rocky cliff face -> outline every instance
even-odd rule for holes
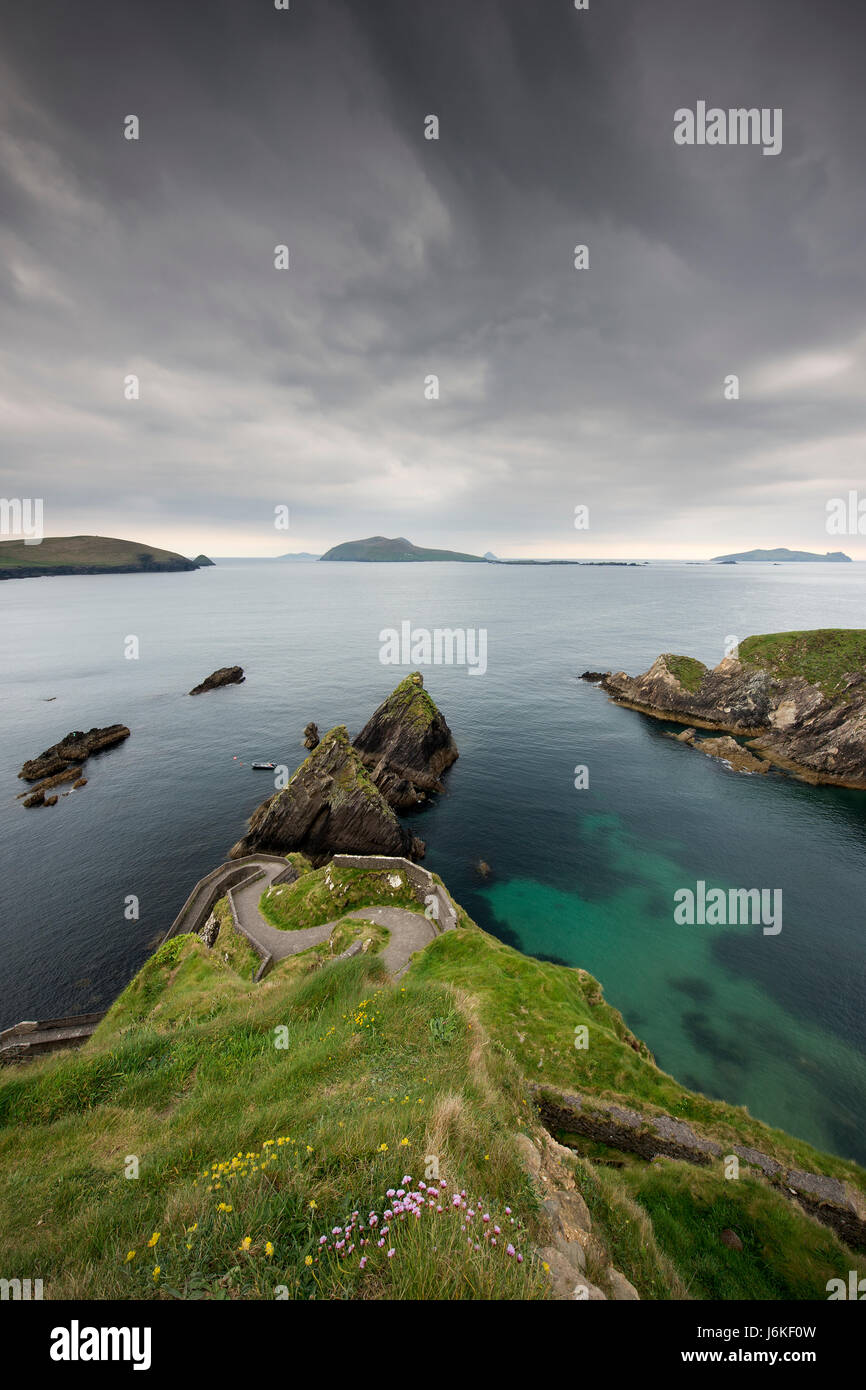
[[[456,760],[458,752],[453,736],[444,718],[423,686],[423,677],[415,671],[403,681],[377,709],[354,741],[354,745],[377,788],[395,809],[404,811],[424,803],[430,794],[444,791],[439,779],[442,772]]]
[[[618,703],[663,719],[748,737],[750,747],[772,762],[788,768],[806,780],[866,789],[866,671],[852,671],[831,694],[800,676],[784,678],[729,656],[712,670],[691,659],[664,653],[640,676],[630,677],[624,672],[603,675],[600,686]],[[586,673],[587,678],[597,678],[598,673]]]
[[[350,742],[344,725],[329,731],[283,789],[263,803],[252,816],[248,834],[231,849],[231,858],[262,851],[281,853],[300,849],[318,864],[338,852],[362,854],[384,854],[421,858],[425,847],[401,825],[390,805],[372,782],[358,753]]]

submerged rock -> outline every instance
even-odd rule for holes
[[[335,853],[380,854],[422,858],[425,846],[401,825],[388,802],[374,784],[343,725],[330,730],[293,775],[287,786],[260,805],[251,817],[248,834],[230,850],[232,859],[262,851],[282,854],[295,850],[303,851],[314,863],[323,861]]]
[[[243,668],[237,665],[216,670],[201,683],[192,689],[189,694],[194,696],[233,683],[242,683],[245,679]]]
[[[768,760],[758,758],[731,736],[710,736],[698,738],[694,729],[688,728],[680,734],[671,737],[707,755],[719,758],[730,765],[732,769],[738,772],[763,774],[769,771],[771,764]]]
[[[423,686],[423,678],[418,671],[405,678],[377,709],[354,741],[354,745],[376,786],[394,808],[401,811],[411,809],[426,802],[431,794],[444,791],[439,775],[458,758],[458,751],[452,734],[443,716]]]

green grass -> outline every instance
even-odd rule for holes
[[[696,659],[686,656],[674,654],[666,654],[665,659],[668,668],[684,688],[691,693],[696,693],[700,687],[708,668],[701,662]]]
[[[46,1298],[274,1297],[279,1288],[289,1297],[534,1298],[545,1292],[540,1270],[530,1257],[521,1266],[500,1250],[467,1248],[456,1221],[427,1214],[408,1225],[392,1221],[393,1260],[373,1244],[367,1270],[359,1270],[359,1250],[347,1261],[319,1249],[319,1237],[357,1212],[384,1211],[387,1191],[409,1173],[418,1182],[435,1157],[442,1175],[496,1214],[513,1207],[517,1248],[528,1250],[539,1228],[540,1209],[508,1138],[523,1118],[517,1076],[504,1058],[484,1052],[465,1012],[446,1041],[435,1038],[429,1023],[455,1010],[454,994],[446,986],[390,985],[375,958],[360,956],[297,978],[270,977],[260,986],[236,985],[232,1004],[210,993],[222,973],[196,939],[180,938],[169,976],[161,964],[162,994],[149,982],[155,1022],[133,1023],[127,1001],[109,1015],[85,1051],[43,1060],[0,1080],[0,1207],[7,1267],[45,1280]],[[131,1154],[139,1158],[139,1178],[124,1177]],[[195,981],[186,964],[205,968]]]
[[[319,925],[343,916],[356,909],[373,904],[383,904],[424,911],[402,871],[368,871],[350,867],[339,867],[332,864],[307,874],[292,884],[274,885],[263,894],[259,904],[261,913],[272,926],[285,930],[297,930]],[[389,876],[398,872],[402,881],[401,887],[393,887],[388,883]]]
[[[311,871],[295,885],[295,913],[339,918],[328,942],[280,962],[256,985],[189,934],[165,942],[124,991],[85,1047],[0,1071],[0,1215],[7,1277],[42,1278],[47,1298],[236,1298],[536,1299],[548,1289],[533,1249],[551,1240],[539,1198],[517,1158],[514,1135],[538,1130],[526,1080],[541,1081],[680,1115],[715,1138],[739,1138],[792,1165],[865,1183],[862,1171],[758,1123],[743,1111],[691,1093],[659,1070],[587,973],[527,958],[483,933],[460,911],[461,927],[434,940],[395,985],[375,955],[388,933],[334,909],[333,896],[392,901],[387,876],[333,868],[338,891],[322,896],[325,870]],[[855,1267],[855,1256],[768,1184],[666,1161],[649,1164],[594,1146],[592,1155],[567,1159],[593,1216],[589,1277],[612,1261],[646,1298],[822,1298],[825,1281]],[[436,1168],[451,1192],[465,1188],[525,1255],[522,1264],[482,1241],[477,1251],[446,1210],[392,1223],[386,1245],[340,1257],[329,1233],[375,1211],[385,1224],[386,1193],[406,1176],[432,1182]],[[354,937],[373,937],[375,949],[342,962],[328,961]],[[745,1250],[730,1252],[717,1239],[726,1226],[738,1232]],[[572,1046],[578,1024],[589,1029],[589,1051]]]
[[[829,697],[840,692],[848,675],[866,673],[866,629],[819,629],[768,634],[749,637],[739,644],[739,658],[745,664],[758,667],[781,679],[801,678],[818,687]]]
[[[866,1191],[866,1173],[855,1164],[814,1149],[809,1145],[752,1117],[747,1110],[691,1092],[656,1066],[648,1049],[634,1037],[619,1012],[604,1001],[600,984],[588,973],[529,958],[487,935],[464,917],[465,926],[436,938],[411,966],[406,978],[452,983],[473,997],[485,1030],[515,1060],[522,1074],[537,1084],[639,1106],[649,1114],[664,1112],[689,1122],[697,1132],[725,1142],[747,1144],[792,1167],[841,1177]],[[575,1029],[583,1024],[588,1030],[588,1048],[579,1051],[575,1046]]]
[[[245,938],[235,928],[227,898],[222,898],[215,904],[214,913],[220,925],[218,934],[211,949],[216,953],[217,958],[225,963],[243,979],[252,981],[261,965],[261,958]]]
[[[797,1300],[827,1300],[826,1282],[845,1273],[853,1256],[830,1229],[819,1225],[768,1185],[747,1177],[728,1182],[707,1171],[676,1162],[664,1161],[637,1169],[629,1168],[620,1181],[651,1220],[656,1245],[681,1272],[690,1297],[701,1299]],[[744,1246],[740,1251],[728,1249],[719,1238],[725,1229],[733,1230]]]

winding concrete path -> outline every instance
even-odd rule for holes
[[[259,946],[263,954],[270,954],[274,960],[284,959],[326,941],[341,917],[313,927],[295,930],[282,930],[273,926],[262,916],[258,905],[261,897],[277,874],[281,872],[280,865],[262,861],[260,865],[264,876],[232,890],[232,898],[240,925],[252,941]],[[413,953],[425,947],[438,934],[422,912],[397,907],[370,905],[342,915],[370,921],[386,928],[391,937],[380,956],[390,974],[396,977],[405,971]]]

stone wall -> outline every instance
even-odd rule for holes
[[[552,1134],[576,1134],[651,1161],[657,1157],[667,1157],[703,1166],[720,1165],[731,1154],[750,1166],[786,1198],[793,1199],[809,1214],[830,1227],[851,1247],[866,1249],[866,1196],[849,1183],[823,1174],[808,1173],[786,1168],[772,1157],[750,1147],[726,1141],[725,1145],[696,1133],[688,1123],[667,1114],[646,1114],[602,1099],[561,1092],[551,1087],[535,1084],[530,1087],[540,1119]]]
[[[428,900],[432,897],[435,915],[429,918],[435,930],[439,933],[455,928],[458,920],[456,910],[447,892],[434,879],[430,872],[413,862],[401,857],[335,854],[332,861],[336,866],[355,867],[365,870],[382,870],[402,873],[414,889],[419,903],[425,907],[429,906]]]
[[[165,941],[178,934],[199,932],[219,899],[227,894],[228,888],[240,886],[241,882],[249,877],[251,866],[257,866],[264,862],[280,863],[294,875],[295,871],[282,856],[261,854],[223,863],[199,880],[191,892],[163,939]],[[281,879],[283,875],[278,875],[275,882]]]

